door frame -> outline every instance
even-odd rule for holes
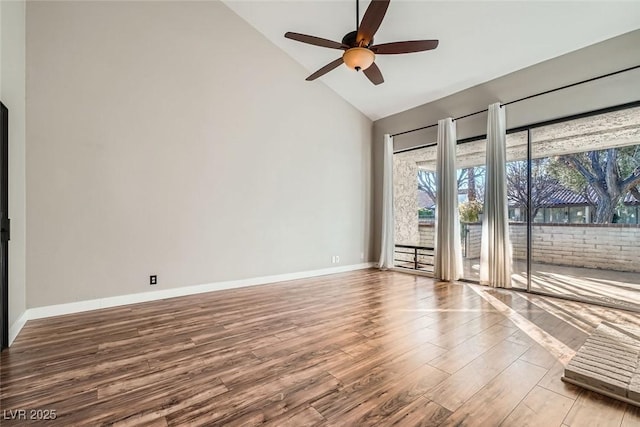
[[[8,284],[8,252],[9,230],[8,203],[8,129],[9,125],[8,118],[8,110],[6,106],[0,102],[0,193],[0,297],[0,321],[1,325],[0,329],[0,349],[6,349],[9,345],[9,327]]]

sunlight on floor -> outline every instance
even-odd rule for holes
[[[553,294],[590,299],[626,307],[640,309],[640,274],[636,273],[574,267],[560,266],[548,264],[532,263],[531,290]],[[470,280],[479,280],[479,264],[478,259],[464,259],[464,278]],[[517,288],[526,289],[527,283],[526,268],[523,268],[523,263],[519,263],[514,267],[513,280],[513,286]]]
[[[485,291],[488,288],[477,285],[470,285],[474,291],[515,324],[522,331],[557,358],[560,362],[566,365],[571,359],[575,355],[575,351],[570,348],[550,334],[545,331],[504,303]]]

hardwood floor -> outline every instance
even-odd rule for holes
[[[12,347],[1,354],[0,425],[107,425],[130,426],[200,425],[347,426],[373,425],[442,426],[640,426],[640,409],[562,383],[562,355],[577,349],[601,320],[639,325],[638,314],[465,284],[436,283],[432,279],[393,272],[363,271],[151,302],[28,322]],[[55,410],[56,420],[37,420],[48,413]]]

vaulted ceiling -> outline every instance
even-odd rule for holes
[[[627,32],[640,28],[640,2],[630,1],[445,1],[420,1],[392,0],[382,25],[375,37],[375,43],[422,39],[440,39],[440,45],[436,50],[414,54],[378,56],[376,62],[384,75],[385,83],[375,87],[363,75],[342,66],[310,84],[325,84],[371,119],[375,120],[429,102],[509,73]],[[340,56],[342,51],[307,45],[283,38],[285,31],[299,32],[339,41],[345,34],[355,29],[356,1],[299,0],[291,1],[249,1],[225,0],[228,6],[270,40],[306,68],[310,74]],[[369,2],[364,0],[360,3],[360,17],[364,14]]]

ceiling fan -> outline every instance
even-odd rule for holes
[[[372,0],[363,17],[359,23],[359,0],[356,0],[356,31],[349,32],[343,38],[341,42],[337,42],[322,38],[298,33],[290,32],[285,33],[284,37],[297,41],[318,46],[336,49],[345,51],[341,58],[334,60],[306,78],[307,81],[312,81],[345,63],[348,67],[358,71],[362,70],[368,79],[375,85],[382,84],[384,80],[380,70],[374,62],[376,54],[400,54],[418,52],[435,49],[438,45],[438,40],[420,40],[386,43],[373,45],[374,36],[381,24],[391,0]]]

